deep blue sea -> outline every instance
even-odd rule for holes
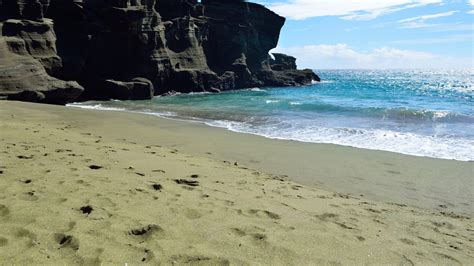
[[[213,126],[226,128],[233,131],[256,134],[270,138],[284,139],[317,143],[330,143],[377,150],[382,150],[414,155],[468,161],[474,161],[474,71],[380,70],[315,70],[323,81],[309,86],[282,88],[258,88],[214,94],[208,93],[184,94],[168,97],[157,97],[148,101],[117,101],[80,103],[71,105],[87,108],[100,109],[125,110],[159,115],[164,117],[197,121]]]

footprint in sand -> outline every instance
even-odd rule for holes
[[[324,213],[320,215],[315,215],[315,217],[324,222],[331,222],[345,229],[349,229],[350,230],[355,229],[358,227],[356,225],[345,222],[340,222],[339,219],[339,215],[331,213]],[[358,220],[354,218],[353,220],[357,221]]]
[[[239,237],[250,237],[251,242],[258,245],[263,244],[267,244],[268,242],[267,243],[268,236],[262,232],[266,231],[257,227],[252,227],[250,228],[231,228],[231,232],[235,235]]]
[[[280,215],[277,214],[270,211],[264,210],[251,209],[247,211],[249,212],[248,213],[253,216],[261,218],[264,217],[273,219],[277,220],[281,218]]]
[[[36,242],[37,237],[36,234],[35,234],[28,230],[24,228],[18,228],[14,234],[14,236],[17,238],[26,238],[28,241],[28,245],[31,247],[37,244],[37,240]]]
[[[79,248],[79,242],[74,236],[70,235],[66,235],[61,233],[57,233],[56,235],[55,233],[55,239],[56,241],[59,245],[58,249],[66,248],[70,248],[77,251]]]
[[[455,229],[455,226],[452,224],[448,222],[441,222],[431,221],[432,224],[438,228],[445,228],[451,230]]]
[[[147,249],[144,249],[144,257],[140,260],[143,262],[148,262],[154,259],[155,258],[154,254],[151,250]]]
[[[467,219],[465,220],[470,220],[470,217],[454,213],[455,212],[440,212],[440,214],[446,217],[450,217],[450,218],[463,220]]]
[[[159,226],[154,224],[150,224],[150,225],[145,226],[132,229],[127,233],[132,236],[144,238],[148,238],[152,236],[152,235],[163,236],[164,234],[164,230]]]
[[[0,237],[0,247],[3,247],[8,245],[8,239],[3,237]]]
[[[437,245],[438,244],[435,240],[428,238],[426,238],[421,236],[417,236],[418,238],[426,242]]]
[[[405,266],[411,265],[411,266],[415,265],[411,260],[404,255],[402,255],[402,257],[400,259],[399,265],[407,265]]]
[[[254,233],[256,234],[252,234],[251,236],[254,241],[258,242],[262,242],[267,240],[267,235],[259,233]]]
[[[437,261],[439,265],[453,265],[453,262],[457,264],[458,265],[463,265],[460,261],[451,256],[442,253],[436,252],[435,251],[435,255],[440,259]]]
[[[230,261],[226,259],[217,257],[211,257],[200,255],[186,255],[182,254],[184,255],[175,255],[171,257],[169,263],[173,265],[218,265],[216,266],[223,265],[230,265]]]
[[[401,241],[401,242],[408,245],[414,245],[417,244],[413,241],[409,239],[403,238],[399,240]]]
[[[390,174],[397,175],[401,175],[401,172],[399,171],[387,170],[386,172]]]
[[[151,171],[157,173],[155,172],[163,173],[167,173],[165,171],[160,169],[155,169],[157,170],[153,170]]]
[[[20,155],[16,157],[19,159],[32,159],[34,156],[33,155],[27,156],[24,155]]]
[[[194,209],[186,209],[184,213],[185,217],[192,220],[201,218],[202,216],[202,214],[198,211]]]
[[[194,180],[178,179],[174,179],[174,180],[177,184],[191,186],[189,187],[194,187],[199,186],[199,182]]]
[[[0,217],[2,217],[7,216],[10,212],[9,208],[7,206],[0,204]]]
[[[325,222],[329,221],[333,221],[338,219],[339,215],[332,213],[324,213],[320,215],[315,215],[318,219]]]
[[[35,195],[35,191],[30,191],[26,193],[21,195],[20,197],[22,200],[31,201],[36,201],[40,198],[39,197]]]

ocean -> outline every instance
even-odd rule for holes
[[[244,90],[224,92],[219,94],[205,93],[180,94],[175,96],[159,97],[146,101],[116,101],[75,103],[68,106],[96,109],[128,111],[151,114],[173,119],[189,120],[238,132],[254,134],[270,138],[292,140],[311,143],[327,143],[420,156],[468,161],[474,161],[474,71],[382,70],[314,70],[321,78],[323,82],[301,87],[271,88],[253,88]]]

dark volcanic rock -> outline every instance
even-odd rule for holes
[[[103,96],[101,98],[109,99],[126,100],[144,100],[152,98],[154,94],[154,89],[153,84],[149,80],[142,78],[136,78],[129,82],[125,82],[112,80],[105,80],[103,86],[101,86]]]
[[[74,81],[63,81],[49,76],[42,64],[28,53],[24,40],[16,37],[0,37],[0,96],[7,97],[7,99],[48,103],[59,104],[63,104],[74,101],[82,94],[83,88]]]
[[[320,79],[313,71],[309,69],[303,70],[294,70],[272,71],[262,71],[258,72],[257,76],[259,80],[268,86],[282,87],[289,86],[298,86],[304,84],[310,84],[314,81],[320,81]]]
[[[258,72],[258,78],[266,84],[273,86],[297,86],[303,84],[309,84],[315,81],[319,82],[321,80],[311,69],[297,70],[296,62],[296,58],[288,55],[277,53],[273,53],[274,59],[269,58],[270,67],[272,71],[265,70]]]
[[[27,50],[31,56],[41,62],[48,73],[53,73],[62,67],[61,60],[57,54],[56,49],[56,37],[54,33],[52,20],[48,19],[44,19],[40,21],[9,19],[3,23],[2,35],[4,36],[17,37],[24,40]]]
[[[63,104],[77,100],[84,90],[77,82],[60,80],[51,76],[55,72],[62,67],[60,58],[56,52],[56,38],[53,28],[53,21],[49,19],[44,19],[43,15],[49,7],[49,0],[2,0],[0,4],[0,28],[2,32],[0,39],[0,96],[15,100],[39,102],[57,104]]]
[[[229,1],[208,0],[203,1],[206,16],[210,17],[209,22],[209,33],[208,40],[205,44],[209,65],[212,70],[218,73],[229,71],[233,71],[236,75],[236,86],[242,88],[242,87],[263,86],[267,85],[259,81],[255,75],[255,73],[265,68],[269,68],[268,63],[268,53],[271,49],[275,48],[278,42],[280,31],[285,22],[284,18],[277,15],[271,11],[260,5],[241,1]]]
[[[273,53],[274,59],[270,58],[269,61],[271,69],[277,71],[292,70],[296,70],[297,68],[296,62],[296,58],[294,57],[279,53]]]
[[[0,96],[5,95],[12,99],[57,103],[64,103],[76,100],[81,95],[80,100],[97,99],[149,99],[154,95],[178,92],[220,91],[259,86],[292,86],[308,84],[319,79],[311,70],[296,70],[296,58],[280,54],[274,54],[275,59],[270,59],[267,53],[277,45],[281,28],[286,20],[260,5],[237,0],[192,0],[4,0],[0,2],[0,27],[2,31],[0,46]],[[79,83],[85,88],[84,94]]]

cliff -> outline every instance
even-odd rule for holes
[[[279,35],[285,19],[260,5],[237,0],[204,0],[199,3],[195,0],[2,0],[0,4],[0,95],[6,98],[60,104],[78,100],[99,99],[144,99],[174,91],[180,92],[221,91],[251,87],[272,86],[291,86],[308,84],[319,79],[311,70],[296,70],[295,58],[275,53],[273,60],[268,54],[278,43]]]

